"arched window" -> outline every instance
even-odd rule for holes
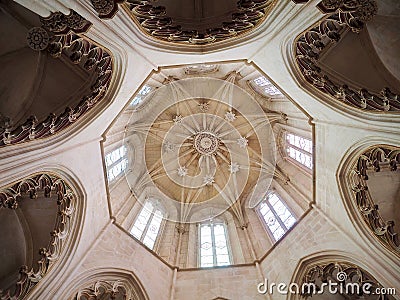
[[[152,91],[154,90],[154,88],[146,84],[139,90],[139,91],[135,97],[132,101],[130,105],[133,107],[139,105],[143,100],[146,96],[148,94]]]
[[[127,153],[127,147],[124,145],[112,151],[105,156],[105,161],[107,172],[108,181],[110,182],[114,180],[123,173],[123,171],[127,168],[128,164]]]
[[[274,97],[275,96],[282,96],[282,94],[267,78],[263,76],[260,76],[256,78],[252,80],[251,79],[251,84],[256,91],[266,96]]]
[[[273,192],[268,194],[263,201],[259,204],[258,208],[258,212],[260,216],[267,228],[271,236],[276,242],[296,223],[296,219],[285,204],[275,192]]]
[[[143,207],[136,219],[132,228],[130,232],[133,236],[139,240],[150,249],[153,249],[159,232],[164,215],[163,211],[155,202],[148,200]]]
[[[229,251],[228,246],[227,236],[227,232],[225,224],[221,222],[215,222],[211,221],[209,222],[200,224],[199,229],[199,263],[200,267],[204,267],[223,266],[231,264],[231,260]]]
[[[311,170],[313,166],[312,153],[312,141],[306,138],[295,134],[290,132],[284,132],[284,143],[286,152],[288,157],[295,162]]]

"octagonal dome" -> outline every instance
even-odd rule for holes
[[[110,203],[117,220],[127,231],[131,231],[132,222],[137,218],[138,210],[150,200],[164,218],[175,224],[196,224],[213,219],[218,219],[228,212],[240,227],[247,222],[247,209],[256,209],[265,198],[268,191],[279,189],[293,199],[295,215],[299,217],[303,214],[312,198],[312,151],[311,147],[312,129],[308,122],[308,117],[293,103],[262,73],[252,64],[241,61],[233,61],[162,68],[150,76],[135,93],[123,111],[106,134],[104,149],[110,192]],[[300,144],[293,148],[288,147],[290,138],[305,136],[310,144],[302,150]]]

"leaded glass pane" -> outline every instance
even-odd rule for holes
[[[161,211],[157,210],[156,211],[153,215],[152,219],[148,228],[145,236],[143,240],[143,243],[151,249],[153,249],[156,240],[160,227],[162,219],[162,215]]]
[[[131,236],[132,234],[135,238],[140,239],[142,234],[142,230],[136,226],[133,226],[131,229],[130,234],[131,232]]]
[[[153,240],[146,236],[143,241],[143,244],[149,248],[149,249],[153,249],[155,242],[155,240]]]
[[[146,227],[148,222],[149,222],[151,214],[153,209],[153,205],[151,202],[147,201],[142,209],[135,222],[134,225],[131,230],[131,234],[135,237],[140,240]]]
[[[263,94],[273,96],[282,94],[270,81],[263,76],[261,76],[259,77],[254,79],[253,82],[255,85],[259,87],[259,89]]]
[[[295,224],[296,220],[291,214],[284,222],[285,226],[289,229],[290,228]]]
[[[287,146],[286,149],[288,156],[310,169],[312,169],[313,162],[312,161],[312,141],[303,137],[290,133],[286,133]]]
[[[287,133],[287,139],[288,143],[305,151],[309,153],[312,153],[312,144],[311,140],[305,138],[300,136],[295,135],[291,133]]]
[[[281,227],[278,227],[273,233],[273,235],[276,241],[277,241],[285,234],[285,230]]]
[[[203,224],[200,228],[200,266],[203,267],[229,265],[230,263],[229,253],[227,245],[225,225],[221,224]]]
[[[228,265],[230,264],[228,251],[226,238],[226,234],[224,225],[220,224],[218,224],[214,226],[214,235],[215,241],[216,255],[217,265],[219,266],[224,265]]]
[[[126,152],[126,147],[124,146],[122,146],[117,149],[106,155],[105,159],[106,163],[107,168],[116,162],[124,156]]]
[[[269,202],[272,206],[279,201],[279,197],[274,193],[273,193],[269,195],[268,200]]]
[[[128,161],[126,157],[126,150],[127,152],[126,146],[121,146],[105,156],[105,162],[106,164],[108,181],[112,181],[113,180],[117,177],[125,170],[128,165]]]
[[[150,93],[153,89],[152,87],[148,85],[144,85],[140,90],[131,103],[132,106],[135,106],[141,103],[148,93]]]
[[[260,208],[259,210],[260,212],[263,216],[270,210],[268,206],[265,202],[263,202],[260,204]]]
[[[200,266],[203,267],[213,266],[213,256],[211,226],[212,225],[202,225],[200,228]]]
[[[281,227],[275,216],[269,216],[266,221],[269,228],[271,232],[275,232],[277,229],[281,228]]]
[[[309,155],[303,153],[298,150],[291,147],[288,148],[288,153],[290,157],[294,159],[303,165],[310,169],[312,168],[312,157]]]
[[[276,241],[280,239],[285,233],[288,229],[292,227],[296,220],[284,203],[281,200],[278,195],[274,193],[270,193],[267,198],[267,201],[264,200],[259,207],[259,211],[263,218],[269,230],[273,236]]]
[[[217,266],[231,265],[230,264],[229,255],[227,254],[223,255],[217,255]]]
[[[268,84],[269,83],[265,77],[263,76],[261,76],[259,77],[255,79],[254,78],[254,83],[258,85],[259,86],[264,86]]]
[[[201,267],[212,267],[213,265],[213,257],[212,255],[210,256],[203,255],[201,258]]]

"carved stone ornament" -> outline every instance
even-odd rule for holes
[[[111,18],[115,15],[118,10],[118,3],[121,3],[125,0],[91,0],[91,2],[95,10],[98,14],[100,18]]]
[[[58,58],[63,53],[75,64],[79,64],[87,70],[94,70],[96,79],[92,85],[89,93],[83,97],[75,107],[67,107],[64,112],[57,116],[52,113],[44,120],[39,120],[34,116],[29,117],[25,123],[17,125],[11,129],[10,126],[0,127],[0,146],[14,144],[54,135],[74,123],[103,99],[111,80],[112,72],[112,57],[107,51],[91,42],[87,39],[72,33],[62,35],[54,35],[46,49],[53,57]]]
[[[112,299],[120,299],[129,300],[140,299],[134,295],[122,282],[118,281],[105,281],[101,280],[103,281],[98,281],[92,285],[79,291],[74,298],[74,300],[91,300]]]
[[[302,279],[302,284],[300,285],[304,290],[300,291],[303,298],[310,299],[315,294],[324,292],[325,295],[329,295],[328,286],[322,287],[329,282],[337,284],[338,293],[346,297],[344,299],[360,299],[360,295],[358,295],[356,286],[362,294],[362,289],[364,285],[368,285],[368,287],[371,292],[375,290],[375,288],[382,288],[382,285],[370,274],[361,268],[353,264],[346,262],[332,262],[330,263],[318,264],[308,267],[305,274]],[[375,298],[367,298],[372,299],[380,300],[387,299],[385,295],[375,295]]]
[[[393,172],[397,172],[397,166],[400,162],[400,149],[387,146],[379,146],[369,150],[360,156],[351,174],[350,175],[353,183],[352,189],[354,193],[354,201],[359,212],[367,226],[369,227],[377,239],[378,239],[392,251],[400,256],[400,242],[398,234],[395,230],[395,225],[393,220],[385,220],[381,217],[378,206],[372,198],[368,190],[368,179],[367,170],[373,170],[376,172],[380,172],[383,167]]]
[[[376,0],[322,0],[317,6],[325,13],[335,12],[339,10],[343,12],[351,12],[353,16],[364,22],[369,21],[377,14],[378,8]]]
[[[209,102],[202,102],[198,104],[199,110],[204,113],[206,113],[209,109]]]
[[[157,39],[170,42],[197,45],[205,45],[235,37],[252,29],[259,25],[265,18],[276,2],[273,0],[238,0],[237,9],[233,14],[230,22],[223,22],[218,28],[209,28],[202,32],[195,30],[185,30],[170,17],[167,14],[167,8],[163,6],[153,6],[151,0],[145,0],[141,1],[133,0],[129,0],[127,4],[128,8],[132,12],[132,16],[148,34]]]
[[[65,15],[60,12],[56,12],[52,13],[49,17],[40,17],[41,23],[43,28],[52,33],[57,35],[66,34],[70,33],[71,31],[77,34],[87,32],[91,25],[91,23],[85,19],[76,12],[74,10],[70,10],[70,15]]]
[[[300,71],[305,79],[318,90],[332,97],[334,102],[338,102],[343,103],[352,107],[368,111],[379,112],[390,111],[396,112],[400,110],[400,99],[399,95],[392,92],[390,88],[384,87],[379,94],[371,92],[363,88],[358,90],[349,86],[349,85],[327,75],[319,64],[320,53],[326,48],[332,45],[340,40],[342,34],[349,27],[352,31],[359,32],[364,26],[364,22],[351,12],[338,12],[321,21],[312,28],[299,36],[295,43],[295,51],[296,61]]]
[[[64,248],[65,243],[69,236],[72,228],[76,204],[76,196],[72,190],[65,181],[56,175],[44,173],[43,174],[35,175],[24,179],[7,187],[0,189],[0,209],[16,209],[21,196],[28,194],[31,199],[37,198],[39,192],[43,192],[45,197],[49,197],[53,194],[57,194],[57,213],[55,217],[55,224],[54,229],[50,234],[50,240],[47,248],[35,249],[40,251],[41,258],[38,262],[36,266],[29,267],[25,265],[20,267],[19,276],[16,280],[16,286],[10,290],[0,291],[0,300],[23,299],[29,292],[46,274],[50,268],[59,258]]]
[[[351,12],[353,16],[360,20],[364,22],[370,21],[376,15],[378,10],[378,6],[376,0],[322,0],[317,6],[323,13],[327,14],[336,13],[340,11],[343,12]],[[291,0],[296,4],[302,4],[307,2],[310,0]]]
[[[193,137],[193,146],[196,151],[201,155],[204,155],[208,156],[213,154],[216,153],[219,148],[220,142],[220,140],[213,133],[209,132],[200,132]]]
[[[34,27],[29,30],[27,34],[27,40],[28,46],[32,49],[36,51],[41,51],[46,49],[49,43],[49,36],[46,30],[40,27]]]

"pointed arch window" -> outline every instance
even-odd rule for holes
[[[312,151],[312,141],[309,139],[295,134],[290,132],[284,132],[284,140],[285,150],[289,158],[296,163],[307,168],[307,169],[311,170],[313,166]]]
[[[258,208],[258,212],[263,222],[267,226],[268,231],[275,241],[277,241],[296,223],[296,219],[287,206],[275,192],[273,192],[268,194],[263,201],[259,204]]]
[[[199,263],[200,267],[226,266],[231,264],[231,260],[230,253],[228,246],[227,232],[226,225],[222,222],[215,222],[211,221],[209,222],[200,224],[199,229]]]
[[[262,94],[266,96],[273,96],[271,97],[278,96],[282,96],[282,94],[279,89],[276,88],[267,78],[263,76],[259,76],[251,81],[251,84],[255,90]]]
[[[113,181],[122,174],[127,167],[128,165],[127,151],[127,147],[123,144],[122,146],[112,151],[105,156],[105,160],[106,168],[107,172],[108,182],[112,182]]]
[[[147,200],[144,205],[136,219],[132,228],[130,232],[133,236],[139,240],[150,249],[153,250],[161,227],[162,221],[164,217],[164,212],[154,201]]]

